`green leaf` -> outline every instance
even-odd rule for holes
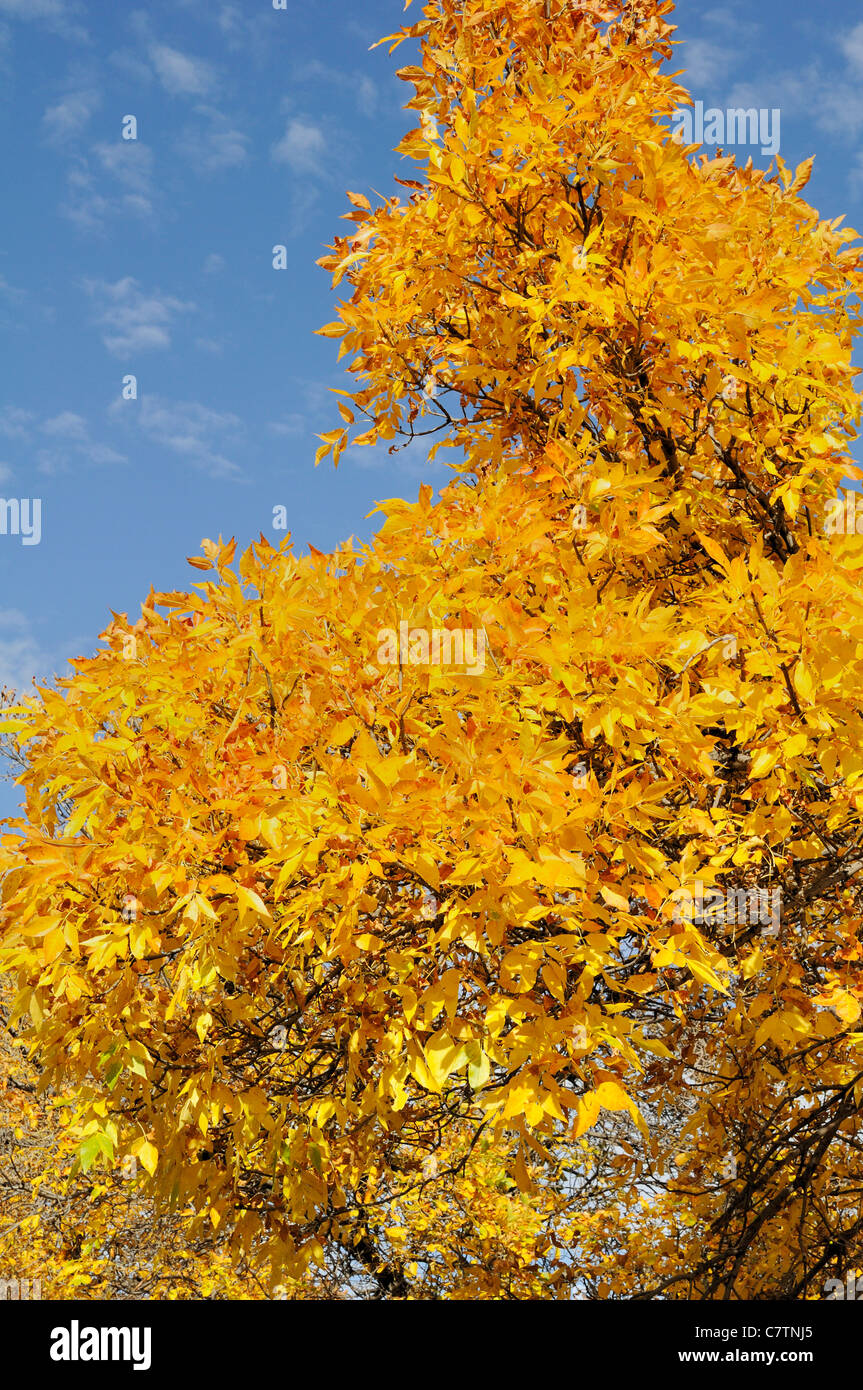
[[[103,1131],[96,1131],[85,1139],[79,1147],[78,1155],[82,1170],[87,1173],[100,1154],[112,1160],[114,1155],[112,1142]]]
[[[123,1064],[122,1060],[114,1060],[106,1072],[106,1083],[109,1089],[113,1089],[123,1070]]]

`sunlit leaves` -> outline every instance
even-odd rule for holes
[[[204,541],[193,592],[151,593],[136,623],[115,614],[100,652],[4,716],[0,730],[19,757],[25,812],[2,841],[2,954],[48,1082],[75,1095],[81,1169],[134,1157],[148,1201],[186,1204],[197,1226],[290,1280],[346,1249],[389,1296],[612,1295],[655,1288],[670,1297],[744,1296],[768,1277],[782,1296],[805,1295],[821,1261],[783,1251],[828,1250],[858,1173],[856,1090],[863,1066],[859,1018],[863,617],[853,539],[829,536],[820,523],[844,476],[859,409],[850,357],[859,323],[860,262],[852,237],[799,199],[809,168],[772,174],[680,148],[662,122],[683,94],[656,61],[672,54],[665,4],[432,3],[409,32],[422,40],[421,62],[403,70],[420,121],[400,150],[418,164],[405,201],[350,194],[349,230],[322,264],[352,291],[325,328],[356,377],[316,455],[337,460],[349,443],[446,442],[459,475],[441,495],[381,501],[375,541],[299,558],[283,547]],[[482,638],[482,662],[430,658],[458,635]]]

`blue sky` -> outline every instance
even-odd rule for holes
[[[412,91],[392,74],[409,57],[369,45],[405,22],[399,0],[288,0],[284,12],[267,0],[155,0],[141,10],[108,0],[0,0],[0,114],[4,196],[0,213],[0,496],[42,499],[42,536],[37,546],[0,534],[0,682],[20,687],[63,670],[66,657],[93,652],[113,609],[134,616],[149,589],[187,588],[197,578],[185,563],[204,537],[235,535],[241,548],[272,527],[273,508],[284,504],[297,550],[330,549],[349,535],[369,537],[378,523],[366,516],[380,498],[415,494],[422,480],[441,486],[449,475],[442,465],[429,466],[418,446],[396,456],[365,449],[314,470],[315,434],[338,423],[328,387],[349,385],[336,363],[336,345],[312,332],[335,316],[330,277],[313,264],[343,225],[344,190],[393,192],[392,174],[413,174],[392,150],[415,119],[401,107]],[[845,214],[851,227],[863,224],[863,11],[858,0],[824,0],[816,7],[790,0],[716,6],[702,0],[680,0],[676,14],[683,81],[704,105],[781,109],[781,155],[790,166],[815,152],[816,170],[806,195],[826,218]],[[122,400],[123,377],[137,376],[138,400]],[[0,783],[0,814],[9,813],[18,797]],[[288,269],[273,270],[272,247],[288,248]],[[138,140],[122,140],[123,117],[136,117]]]

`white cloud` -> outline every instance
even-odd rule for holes
[[[755,44],[761,27],[741,19],[735,11],[712,10],[700,16],[728,34],[722,43],[700,38],[688,40],[676,50],[671,66],[688,69],[679,80],[696,96],[718,106],[780,109],[782,121],[799,117],[813,122],[818,128],[839,139],[853,140],[863,128],[863,22],[833,40],[846,59],[846,65],[829,64],[817,59],[801,67],[761,72],[757,81],[738,82],[723,91],[737,61],[741,39]],[[860,190],[860,170],[852,169],[849,178],[852,190]]]
[[[61,143],[69,139],[81,136],[92,117],[101,104],[101,97],[98,91],[91,89],[83,89],[69,93],[56,104],[45,109],[42,120],[48,137],[53,143]]]
[[[0,12],[18,18],[30,20],[37,19],[62,19],[68,17],[70,7],[62,0],[0,0]]]
[[[75,412],[65,411],[40,420],[33,412],[6,406],[0,413],[0,435],[38,445],[40,435],[47,436],[50,443],[47,447],[35,447],[35,456],[38,471],[49,474],[65,471],[77,460],[100,466],[119,464],[127,461],[126,456],[107,445],[92,438],[86,418]],[[0,466],[0,481],[9,476],[8,464]]]
[[[361,24],[355,19],[348,19],[344,25],[344,29],[345,33],[357,38],[367,51],[377,41],[378,35],[376,30],[372,27],[368,27]]]
[[[853,196],[857,199],[863,198],[863,152],[859,152],[855,161],[848,173],[848,187]]]
[[[12,477],[12,470],[8,464],[0,462],[0,485],[6,482]]]
[[[118,141],[114,143],[100,143],[93,147],[93,152],[104,170],[112,175],[127,188],[149,200],[151,192],[151,183],[153,159],[152,150],[140,141]]]
[[[680,48],[676,48],[669,66],[672,72],[683,68],[678,81],[695,95],[694,89],[714,88],[724,80],[737,61],[737,48],[732,45],[727,46],[702,38],[694,38],[686,41]]]
[[[761,25],[745,17],[735,5],[726,5],[720,8],[715,8],[701,12],[700,19],[724,31],[737,41],[738,45],[743,41],[749,41],[756,38],[761,29]]]
[[[428,482],[449,482],[452,478],[451,470],[446,468],[442,460],[453,458],[452,451],[439,452],[434,462],[429,462],[429,452],[436,440],[436,436],[417,436],[413,439],[405,441],[396,438],[391,444],[381,443],[376,445],[348,450],[344,456],[345,462],[363,471],[381,469],[396,470],[407,477]]]
[[[289,123],[283,137],[272,148],[272,158],[279,163],[285,163],[296,173],[318,174],[322,172],[322,162],[327,150],[327,142],[321,129],[312,123],[295,117]]]
[[[836,137],[853,138],[863,126],[863,87],[858,80],[834,69],[826,70],[818,62],[803,68],[767,75],[756,84],[735,84],[728,97],[728,106],[780,108],[783,120],[799,116],[813,121],[818,128]]]
[[[101,229],[104,220],[112,211],[112,203],[108,198],[96,191],[94,178],[85,162],[82,167],[73,168],[68,172],[67,181],[69,196],[60,208],[62,214],[84,231],[97,231]]]
[[[370,117],[376,114],[379,104],[379,94],[377,84],[367,75],[354,73],[333,67],[315,59],[296,66],[291,73],[292,88],[302,84],[312,84],[319,88],[321,83],[325,82],[343,91],[353,89],[358,110],[364,115]],[[282,106],[290,107],[290,98]]]
[[[31,427],[36,418],[33,412],[13,407],[5,407],[0,410],[0,433],[9,438],[17,438],[26,439],[30,438]]]
[[[221,4],[216,20],[219,28],[226,34],[231,34],[236,32],[241,28],[242,14],[236,6],[228,4]]]
[[[374,81],[367,76],[362,76],[357,91],[357,104],[361,113],[371,118],[376,114],[378,107],[378,90]]]
[[[44,676],[50,665],[50,659],[47,653],[43,652],[32,633],[28,619],[17,609],[0,609],[0,687],[5,686],[22,693],[29,692],[34,675]]]
[[[57,442],[51,447],[38,450],[36,456],[39,472],[51,474],[67,470],[76,458],[93,465],[102,466],[119,464],[127,461],[126,456],[110,447],[91,438],[88,424],[84,417],[74,412],[66,411],[40,422],[39,431]]]
[[[302,396],[306,409],[314,416],[318,417],[325,411],[331,412],[334,404],[331,385],[328,381],[294,378],[292,382],[296,389]]]
[[[102,340],[109,352],[121,358],[128,357],[138,351],[169,348],[171,344],[171,331],[178,315],[194,312],[196,305],[159,292],[144,294],[134,278],[126,277],[112,284],[104,281],[84,281],[84,288],[100,303],[99,323],[103,328]]]
[[[233,126],[227,117],[214,107],[199,104],[194,110],[204,119],[198,126],[188,127],[179,142],[179,150],[196,168],[211,172],[216,172],[245,163],[248,157],[249,138]]]
[[[182,7],[193,11],[196,24],[208,22],[216,27],[226,48],[233,52],[243,51],[245,56],[258,66],[266,64],[273,57],[273,26],[269,3],[264,7],[250,6],[247,0],[242,4],[227,3],[215,4],[212,0],[204,6],[200,0],[174,0],[175,6],[178,2]]]
[[[77,451],[89,462],[95,465],[111,465],[127,462],[127,457],[109,446],[92,441],[87,441],[85,446]]]
[[[29,622],[25,614],[18,609],[0,609],[0,629],[6,629],[10,628],[18,630],[24,630],[29,626]]]
[[[14,286],[10,285],[4,276],[0,275],[0,295],[12,302],[18,303],[26,298],[26,291]]]
[[[168,449],[212,476],[237,477],[242,474],[240,468],[220,451],[228,437],[237,435],[241,428],[241,419],[232,413],[215,411],[196,402],[173,401],[148,393],[142,399],[137,419],[141,430],[160,447]]]
[[[76,458],[95,466],[111,466],[128,462],[127,456],[106,445],[88,439],[80,443],[76,441],[61,447],[39,449],[36,453],[37,470],[42,474],[51,475],[69,471],[74,465]]]
[[[44,21],[52,28],[70,38],[81,40],[87,40],[87,33],[80,25],[74,22],[74,16],[79,13],[79,6],[66,0],[0,0],[0,14],[16,19],[32,21]]]
[[[305,416],[296,412],[286,414],[278,421],[269,422],[268,428],[273,435],[288,437],[295,437],[303,434],[307,426]]]
[[[236,166],[245,162],[248,156],[247,146],[248,138],[236,129],[227,128],[223,130],[214,129],[208,133],[201,155],[202,166],[210,172]]]
[[[225,267],[226,263],[225,258],[218,253],[211,253],[207,256],[203,266],[203,272],[208,275],[220,273]]]
[[[318,188],[312,184],[311,180],[307,179],[297,183],[291,191],[291,197],[290,220],[287,227],[287,234],[290,239],[303,235],[309,227],[320,202],[320,193]]]
[[[90,641],[89,637],[70,638],[51,648],[45,648],[38,641],[30,618],[17,608],[0,609],[0,687],[5,686],[22,696],[32,694],[33,679],[43,686],[51,685],[56,676],[69,676],[74,673],[68,665],[68,653]]]
[[[54,436],[58,436],[74,440],[86,440],[88,436],[86,420],[81,416],[68,410],[55,417],[48,419],[41,423],[40,428],[42,432]]]
[[[863,72],[863,23],[860,23],[840,39],[840,45],[849,63],[857,70]]]
[[[210,89],[215,79],[212,67],[203,60],[191,57],[178,50],[163,44],[152,44],[149,50],[149,55],[160,81],[165,89],[172,95],[204,96]]]
[[[109,63],[128,78],[142,86],[147,86],[152,83],[154,75],[151,66],[135,54],[126,50],[119,50],[109,54]]]
[[[148,218],[153,215],[152,150],[139,141],[119,141],[115,143],[102,142],[93,147],[91,158],[98,162],[102,173],[115,181],[115,188],[104,191],[99,187],[89,159],[81,157],[67,174],[68,198],[61,208],[62,214],[86,232],[101,231],[106,220],[119,215]]]
[[[304,83],[325,81],[343,83],[344,75],[337,69],[322,63],[319,59],[314,59],[295,66],[291,72],[291,83],[293,87],[300,83]]]

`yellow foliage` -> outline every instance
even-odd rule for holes
[[[858,476],[848,451],[860,415],[851,356],[860,321],[861,260],[854,233],[822,219],[800,196],[809,168],[768,172],[680,146],[665,122],[686,94],[658,65],[671,52],[668,2],[433,1],[392,43],[419,38],[422,63],[401,70],[420,120],[399,151],[420,165],[406,200],[351,197],[350,229],[321,263],[353,291],[321,334],[338,339],[357,382],[317,454],[422,435],[449,449],[455,478],[439,497],[386,501],[373,543],[300,558],[261,539],[235,561],[235,543],[205,541],[190,593],[150,593],[135,624],[119,614],[72,677],[19,702],[0,725],[19,760],[25,811],[0,842],[0,960],[17,990],[10,1023],[69,1112],[81,1180],[139,1159],[136,1199],[174,1217],[200,1254],[199,1289],[212,1247],[224,1297],[246,1267],[299,1297],[318,1297],[326,1271],[360,1267],[387,1297],[611,1297],[637,1290],[698,1299],[770,1289],[779,1297],[816,1297],[820,1256],[837,1242],[860,1255],[860,1222],[847,1214],[859,1179],[861,825],[863,616],[854,539],[824,533],[823,519],[843,478]],[[681,911],[697,883],[715,910]],[[168,1266],[151,1287],[182,1289]]]

